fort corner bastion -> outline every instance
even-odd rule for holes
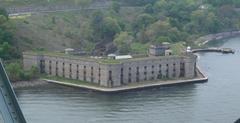
[[[159,55],[155,53],[148,56],[142,57],[136,57],[125,59],[100,58],[85,56],[79,56],[61,53],[45,52],[23,52],[23,62],[25,70],[31,69],[33,65],[38,68],[40,73],[47,74],[45,75],[51,76],[83,81],[87,83],[92,83],[101,87],[110,88],[127,87],[128,85],[141,83],[142,85],[147,84],[153,82],[157,82],[161,83],[161,81],[176,80],[190,81],[193,79],[199,78],[199,73],[201,73],[198,69],[196,65],[197,60],[197,56],[191,53],[187,53],[182,55]],[[204,79],[206,77],[203,75]]]

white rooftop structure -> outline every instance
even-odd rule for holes
[[[189,45],[187,48],[187,52],[191,52],[191,47]]]
[[[130,55],[118,55],[120,56],[115,56],[115,59],[119,60],[122,59],[129,59],[134,58]]]
[[[69,53],[74,51],[75,50],[71,48],[67,48],[66,50],[65,48],[65,54],[69,54]]]
[[[109,54],[108,57],[116,57],[116,54]]]

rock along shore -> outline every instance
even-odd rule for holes
[[[47,82],[39,79],[40,80],[34,80],[26,81],[22,81],[12,82],[12,86],[14,89],[19,88],[32,87],[42,85],[47,84]]]

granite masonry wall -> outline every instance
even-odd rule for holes
[[[72,79],[80,80],[88,82],[97,84],[101,86],[108,87],[116,87],[124,85],[128,85],[130,83],[147,82],[152,81],[156,81],[165,79],[177,79],[181,78],[188,79],[194,78],[196,75],[196,56],[194,55],[177,56],[161,57],[153,57],[141,58],[125,60],[121,61],[121,63],[117,64],[107,64],[99,62],[96,60],[81,59],[73,57],[69,57],[48,55],[40,55],[32,53],[26,53],[23,53],[23,57],[24,69],[29,69],[33,66],[38,67],[41,73],[45,73],[51,76],[57,76]]]

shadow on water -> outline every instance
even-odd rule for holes
[[[51,84],[47,84],[47,85],[35,87],[27,88],[23,88],[17,91],[17,95],[20,99],[23,95],[31,94],[32,97],[40,98],[45,96],[50,98],[52,97],[60,99],[65,102],[74,104],[74,103],[78,104],[83,99],[89,103],[98,104],[96,105],[103,106],[108,106],[110,105],[115,106],[119,104],[124,103],[124,104],[129,103],[131,106],[131,103],[138,104],[143,104],[147,102],[152,102],[156,101],[165,102],[171,102],[171,100],[186,101],[186,99],[191,99],[195,94],[195,92],[196,84],[183,84],[179,85],[163,86],[144,89],[128,91],[123,92],[111,93],[105,93],[94,91],[83,89],[82,89],[67,87],[59,85]]]

